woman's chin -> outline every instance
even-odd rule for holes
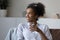
[[[30,22],[32,21],[28,20],[26,21]]]
[[[27,19],[28,22],[32,22],[32,20],[28,18]]]
[[[27,20],[28,22],[32,22],[32,20]]]

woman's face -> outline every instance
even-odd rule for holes
[[[26,11],[26,19],[30,22],[36,21],[37,16],[32,8],[27,8]]]

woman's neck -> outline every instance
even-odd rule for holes
[[[37,23],[37,21],[32,21],[34,22],[30,22],[28,23],[36,25]]]

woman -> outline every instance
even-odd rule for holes
[[[39,17],[43,16],[45,12],[45,8],[43,4],[41,3],[32,3],[28,5],[26,9],[26,15],[27,23],[23,23],[18,25],[18,27],[10,31],[9,31],[8,35],[5,40],[52,40],[52,37],[49,30],[48,26],[43,24],[40,24],[37,22]]]
[[[19,24],[17,32],[17,38],[18,36],[17,40],[52,40],[52,37],[47,26],[47,25],[37,23],[37,21],[39,17],[44,15],[45,11],[44,5],[41,3],[31,3],[31,5],[30,3],[26,9],[26,15],[27,23],[21,24]]]

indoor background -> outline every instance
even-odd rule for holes
[[[19,23],[25,23],[26,22],[25,15],[25,10],[28,4],[35,2],[40,2],[44,4],[45,5],[46,15],[45,13],[44,18],[40,18],[42,19],[38,22],[40,23],[47,24],[48,25],[50,29],[60,29],[60,0],[0,0],[0,40],[4,40],[10,28],[17,27]]]

